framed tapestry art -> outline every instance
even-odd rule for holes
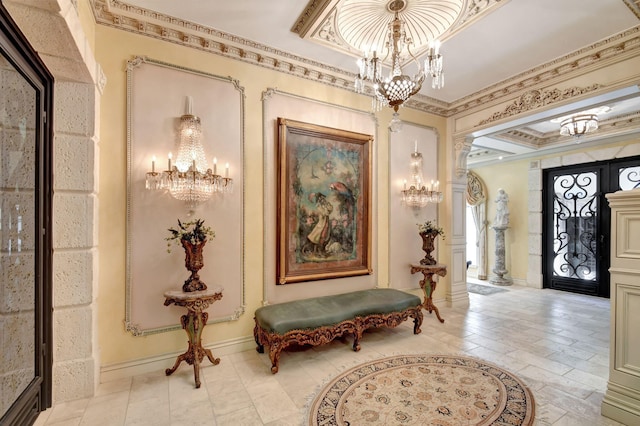
[[[276,255],[277,263],[276,271],[278,284],[284,284],[359,275],[371,274],[371,149],[373,137],[370,135],[325,127],[278,117],[278,170],[277,186],[278,202]]]

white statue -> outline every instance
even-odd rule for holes
[[[507,227],[509,223],[509,213],[508,204],[509,198],[505,191],[500,187],[496,200],[496,215],[494,223],[494,227]]]

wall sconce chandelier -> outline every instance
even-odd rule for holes
[[[395,15],[389,26],[387,43],[385,43],[386,55],[383,59],[379,58],[376,51],[365,51],[363,57],[358,60],[359,73],[355,80],[355,91],[363,94],[365,90],[365,82],[372,83],[374,94],[372,105],[373,111],[380,111],[384,105],[394,109],[394,120],[398,120],[398,108],[412,96],[419,92],[426,77],[430,76],[432,80],[432,87],[438,89],[444,86],[443,63],[443,58],[439,51],[440,43],[436,41],[432,42],[423,66],[411,52],[410,48],[413,43],[412,38],[407,36],[405,29],[405,22],[399,18],[399,14],[406,6],[406,0],[393,0],[387,4],[387,9]],[[403,73],[403,67],[409,61],[414,62],[417,67],[417,73],[412,76]],[[390,57],[390,72],[387,78],[382,78],[382,64]]]
[[[174,164],[172,164],[172,154],[168,153],[167,170],[160,172],[156,172],[156,157],[152,159],[151,171],[146,173],[145,187],[149,190],[161,190],[168,191],[171,196],[180,201],[185,201],[192,209],[196,205],[207,200],[215,193],[231,193],[233,189],[233,181],[229,176],[229,162],[225,166],[225,176],[219,175],[217,171],[217,158],[213,158],[213,171],[208,165],[202,141],[201,123],[200,118],[192,114],[192,98],[188,95],[186,113],[180,117],[178,154]]]
[[[411,182],[408,189],[406,179],[403,184],[402,197],[402,203],[407,206],[420,208],[424,207],[429,203],[440,203],[443,199],[443,194],[439,190],[439,181],[431,181],[430,185],[425,185],[422,174],[423,159],[422,154],[417,151],[417,142],[416,140],[414,152],[411,155],[410,167],[411,173]]]
[[[587,133],[592,132],[598,129],[598,116],[595,114],[579,114],[567,118],[561,121],[560,126],[560,134],[563,136],[572,136],[579,137]]]

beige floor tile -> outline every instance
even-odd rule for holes
[[[221,356],[221,363],[215,367],[204,361],[200,373],[202,387],[195,389],[192,367],[184,364],[169,378],[161,371],[101,384],[94,398],[58,404],[40,415],[37,426],[92,424],[113,426],[126,425],[212,425],[283,426],[303,424],[312,399],[329,380],[346,369],[370,360],[393,355],[419,353],[468,355],[494,363],[517,375],[532,390],[536,403],[536,425],[621,426],[599,414],[608,376],[609,354],[609,300],[554,291],[512,286],[505,292],[487,296],[470,294],[470,307],[449,308],[444,301],[436,302],[445,321],[442,325],[432,314],[425,313],[421,334],[413,335],[413,321],[408,321],[393,329],[374,329],[364,333],[359,353],[352,350],[352,337],[348,336],[319,347],[291,348],[281,354],[279,373],[271,374],[268,353],[260,354],[253,350]]]

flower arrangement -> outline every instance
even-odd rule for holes
[[[168,247],[167,251],[170,252],[171,244],[174,242],[180,244],[182,240],[187,241],[194,245],[202,243],[207,240],[207,237],[213,238],[215,237],[215,233],[210,227],[204,226],[204,220],[198,219],[186,222],[181,222],[178,218],[178,228],[169,228],[170,236],[166,238]]]
[[[444,231],[442,227],[437,226],[437,224],[432,221],[426,221],[423,223],[419,223],[417,224],[418,228],[420,234],[425,233],[429,233],[441,236],[444,240],[445,236],[445,235]]]

